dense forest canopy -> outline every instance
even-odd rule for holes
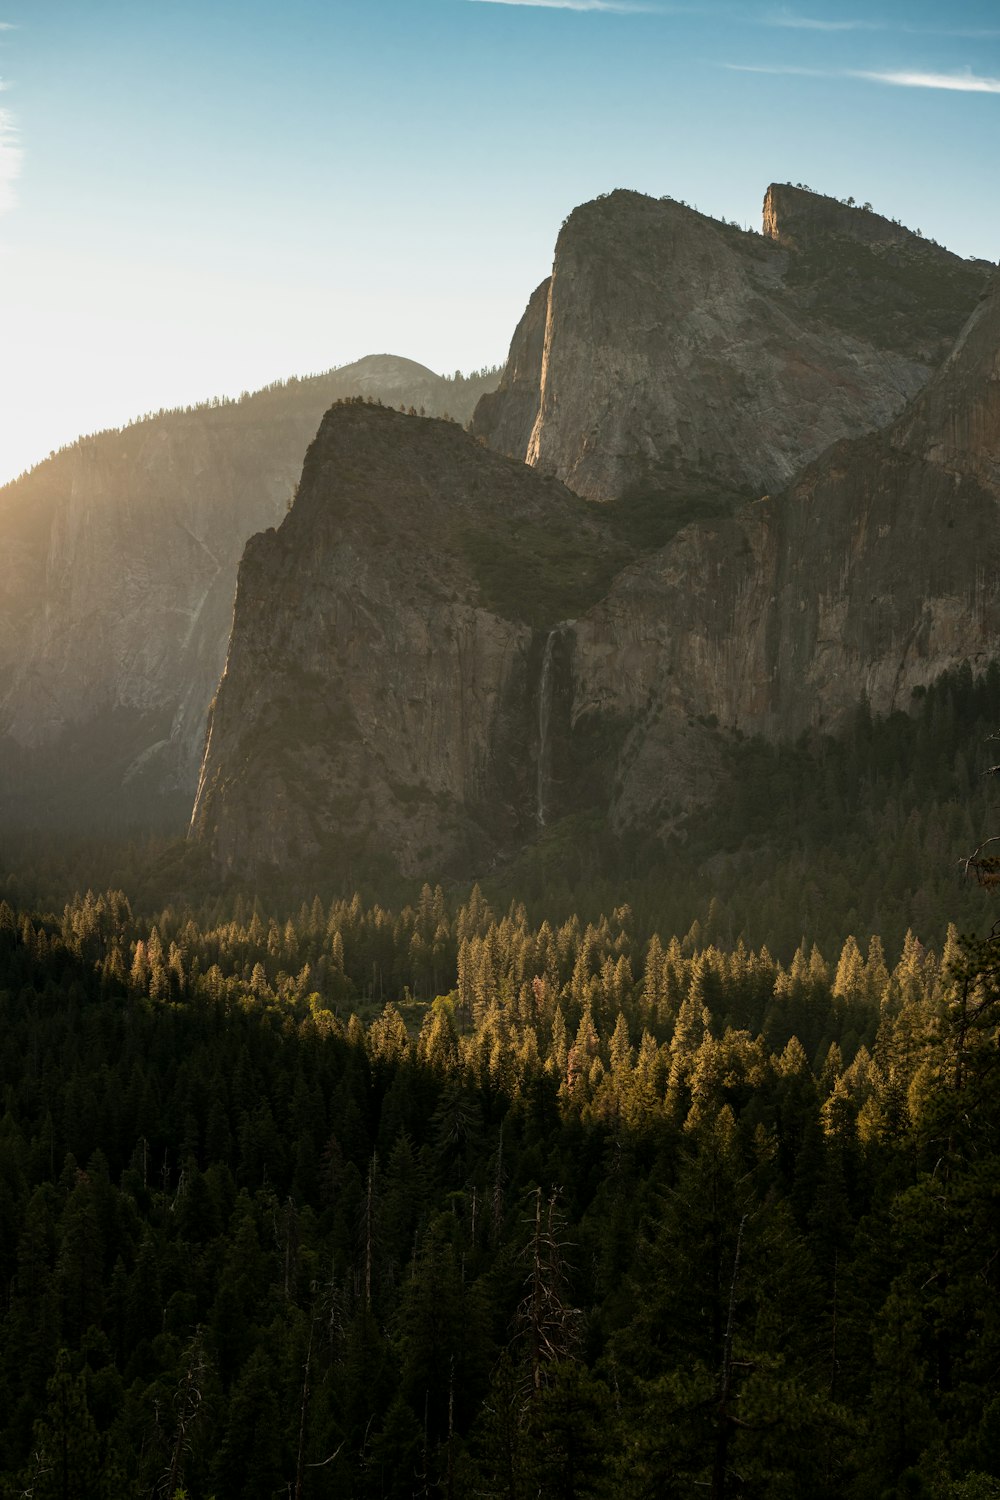
[[[676,935],[654,920],[653,892],[670,879],[622,877],[647,903],[641,916],[625,898],[600,910],[600,885],[564,868],[548,915],[478,886],[465,894],[428,885],[391,908],[354,893],[274,909],[248,891],[205,891],[202,902],[147,903],[178,874],[170,852],[154,860],[144,909],[120,889],[77,895],[46,916],[16,890],[58,885],[59,867],[22,868],[0,907],[0,1283],[2,1289],[0,1474],[10,1496],[630,1496],[991,1496],[999,1493],[995,1376],[1000,1354],[994,1219],[1000,1176],[997,944],[911,930],[772,951],[738,931],[734,887]],[[825,846],[843,878],[859,880],[861,850],[887,871],[886,909],[897,923],[916,880],[932,913],[978,820],[975,734],[960,755],[953,744],[993,713],[997,673],[944,682],[913,719],[860,720],[845,740],[781,751],[734,743],[747,800],[730,802],[729,835],[759,852],[763,901],[786,901],[789,932],[809,908],[782,887]]]

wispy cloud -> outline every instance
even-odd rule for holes
[[[834,78],[849,78],[901,87],[919,88],[974,93],[1000,94],[1000,79],[973,74],[970,69],[955,73],[937,73],[914,70],[887,70],[823,69],[786,65],[758,65],[723,63],[726,70],[758,74]]]
[[[0,108],[0,213],[9,210],[14,204],[14,184],[20,174],[22,156],[19,133],[10,111]]]
[[[942,37],[961,39],[1000,39],[1000,29],[993,27],[975,28],[956,26],[923,26],[906,23],[893,23],[883,18],[868,18],[820,17],[806,16],[783,7],[758,15],[757,23],[768,27],[825,33],[880,32],[894,31],[908,35]]]
[[[729,71],[734,71],[775,76],[788,75],[793,76],[824,77],[845,76],[829,70],[796,66],[766,65],[757,65],[730,63],[722,63],[722,67]]]
[[[876,20],[840,18],[830,19],[807,17],[782,9],[764,14],[760,19],[762,24],[772,27],[825,32],[869,31],[886,29],[884,22]]]
[[[850,76],[895,86],[977,93],[1000,94],[1000,79],[977,75],[968,70],[958,73],[938,73],[915,71],[858,71],[851,71]]]
[[[662,7],[631,0],[471,0],[471,3],[497,4],[587,12],[644,13],[659,12]]]

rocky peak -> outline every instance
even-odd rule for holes
[[[556,242],[555,259],[575,251],[608,252],[629,260],[638,253],[657,251],[665,233],[678,237],[676,248],[683,256],[705,231],[713,237],[718,230],[731,228],[668,194],[658,198],[633,190],[615,189],[575,207],[564,221]]]
[[[965,260],[915,232],[874,212],[869,205],[853,205],[787,184],[771,185],[764,201],[764,235],[786,252],[784,282],[787,294],[805,316],[843,334],[859,338],[883,352],[902,355],[921,362],[930,374],[951,351],[955,340],[993,271],[990,261]]]
[[[763,205],[763,232],[766,237],[786,245],[802,248],[823,239],[846,239],[867,245],[920,247],[933,248],[932,244],[905,227],[875,212],[870,205],[849,203],[788,183],[771,183],[766,192]]]
[[[945,356],[981,290],[990,267],[964,261],[875,215],[800,190],[772,187],[768,196],[771,233],[762,236],[710,218],[679,202],[618,190],[574,209],[558,236],[551,279],[536,292],[517,330],[500,388],[477,408],[472,430],[496,448],[556,476],[590,500],[657,503],[663,513],[685,519],[700,509],[730,510],[753,495],[782,487],[801,465],[838,439],[876,429],[898,414]]]

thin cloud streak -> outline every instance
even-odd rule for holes
[[[19,135],[12,115],[8,110],[0,109],[0,213],[8,211],[15,203],[14,184],[19,176],[22,162],[22,153],[19,142]]]
[[[896,24],[883,19],[841,18],[832,19],[808,17],[786,9],[782,9],[763,14],[757,18],[757,23],[766,27],[827,33],[880,32],[894,31],[906,35],[962,39],[985,40],[1000,38],[1000,29],[913,25],[905,23]]]
[[[976,75],[969,71],[958,74],[945,74],[910,71],[891,71],[881,72],[855,70],[849,76],[895,86],[977,93],[1000,94],[1000,79]]]
[[[918,27],[904,25],[899,28],[903,34],[919,36],[937,37],[955,39],[994,40],[1000,38],[1000,29],[994,28],[940,28]]]
[[[787,11],[782,10],[764,15],[760,23],[769,27],[826,32],[878,31],[887,29],[885,22],[860,19],[840,19],[834,20],[806,17]]]
[[[720,65],[726,70],[775,76],[834,77],[843,75],[830,70],[795,66],[761,65],[756,65],[729,63],[724,63]]]
[[[958,74],[936,73],[903,70],[887,71],[843,69],[821,69],[793,66],[723,63],[725,70],[776,76],[796,76],[826,78],[847,78],[896,86],[973,93],[1000,94],[1000,79],[977,75],[968,70]]]
[[[468,0],[468,3],[495,4],[533,8],[555,9],[582,12],[631,13],[651,13],[660,11],[662,7],[632,2],[632,0]]]

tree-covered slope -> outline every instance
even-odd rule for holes
[[[356,901],[308,907],[283,925],[252,914],[212,926],[166,912],[152,929],[119,893],[73,902],[58,921],[0,905],[2,1279],[0,1468],[8,1494],[159,1495],[253,1499],[274,1494],[581,1496],[817,1496],[990,1495],[998,1470],[989,1382],[1000,1348],[992,1223],[1000,1144],[993,1075],[997,1023],[993,949],[935,954],[910,936],[899,956],[847,942],[835,967],[814,950],[783,968],[765,952],[636,939],[627,908],[596,924],[530,925],[516,908],[499,921],[478,893],[457,911],[428,888],[416,906],[394,914]],[[432,1004],[408,998],[450,984]]]

